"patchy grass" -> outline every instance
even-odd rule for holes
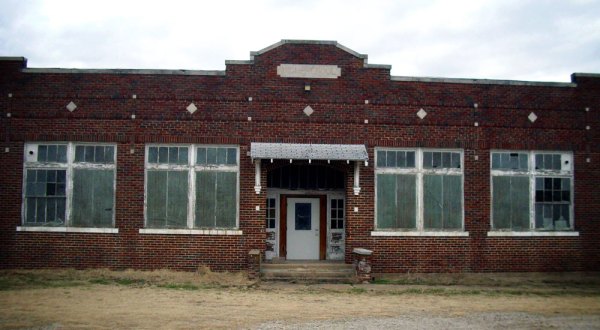
[[[172,289],[194,290],[211,287],[247,287],[255,284],[255,282],[248,280],[246,274],[242,272],[236,273],[216,273],[205,267],[201,267],[195,272],[180,272],[168,270],[142,271],[127,270],[121,271],[114,271],[103,269],[76,270],[70,269],[35,270],[8,270],[0,271],[0,290],[11,290],[67,287],[91,285],[119,285],[131,287],[142,287],[153,286]]]

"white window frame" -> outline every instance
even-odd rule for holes
[[[231,236],[242,235],[242,231],[239,228],[239,221],[240,209],[239,205],[240,191],[240,149],[238,145],[185,144],[146,144],[145,149],[144,190],[144,228],[139,229],[139,234],[165,234],[198,235],[222,235]],[[171,170],[184,171],[188,171],[188,189],[187,228],[174,229],[162,228],[146,228],[147,222],[147,196],[148,170],[162,170],[166,171]],[[194,227],[195,217],[196,193],[196,171],[236,172],[236,224],[234,228],[200,228]],[[196,164],[196,160],[197,148],[236,148],[236,165],[200,165]],[[161,164],[149,163],[149,147],[188,147],[188,164]]]
[[[117,153],[117,145],[113,143],[100,143],[53,141],[40,141],[38,142],[29,142],[25,143],[24,147],[22,203],[21,207],[22,225],[17,227],[15,231],[26,232],[63,232],[86,233],[106,233],[111,234],[118,233],[118,228],[114,228],[115,224],[116,208],[116,183]],[[73,227],[71,217],[73,193],[73,169],[109,169],[113,171],[113,196],[112,227]],[[33,226],[25,225],[26,221],[26,213],[25,204],[26,196],[27,170],[60,170],[66,170],[65,205],[65,226]],[[110,146],[114,148],[113,163],[109,164],[88,163],[84,162],[78,163],[75,162],[75,150],[76,146]],[[37,162],[38,145],[63,145],[67,147],[67,163],[49,162]],[[36,160],[31,160],[34,156]]]
[[[490,164],[490,231],[488,231],[487,236],[492,237],[507,237],[511,236],[522,237],[547,236],[579,236],[578,232],[574,231],[574,183],[575,179],[574,174],[574,160],[573,153],[568,151],[549,151],[527,150],[509,150],[500,149],[496,150],[490,150],[489,156]],[[494,229],[493,206],[493,178],[496,176],[515,176],[528,177],[529,181],[529,229],[524,231],[515,231],[508,229]],[[571,193],[569,214],[570,218],[570,228],[563,230],[548,230],[535,227],[535,196],[536,192],[535,179],[544,177],[563,178],[569,178],[571,184],[570,191]],[[518,170],[492,169],[492,159],[494,153],[523,153],[528,155],[528,166],[527,170]],[[561,154],[561,164],[566,160],[570,161],[568,165],[560,170],[535,169],[535,156],[542,154]]]
[[[375,196],[374,231],[371,232],[371,236],[444,236],[465,237],[469,237],[469,232],[464,230],[464,149],[419,148],[374,148],[375,162],[374,178],[375,186],[374,192]],[[416,228],[412,229],[396,228],[389,228],[381,229],[377,228],[377,197],[378,174],[399,174],[416,175]],[[450,175],[460,175],[461,179],[462,194],[461,199],[462,210],[461,215],[461,229],[434,230],[424,229],[424,208],[423,177],[427,174]],[[415,152],[415,168],[396,168],[378,167],[378,151],[410,151]],[[460,168],[423,168],[423,156],[424,152],[447,152],[460,153]]]

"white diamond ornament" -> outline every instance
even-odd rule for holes
[[[309,106],[307,106],[303,111],[305,115],[310,116],[314,113],[314,110]]]
[[[427,115],[427,112],[425,110],[421,108],[417,113],[417,115],[420,119],[424,119]]]
[[[533,112],[532,112],[528,115],[528,120],[529,118],[530,122],[534,123],[537,119],[538,118],[536,114]]]
[[[194,103],[193,102],[189,104],[186,108],[189,113],[190,111],[190,114],[192,114],[196,111],[198,110],[198,109]]]
[[[71,112],[73,112],[77,107],[77,105],[73,102],[72,101],[65,107]]]

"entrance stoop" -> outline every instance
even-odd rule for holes
[[[346,264],[342,262],[328,261],[287,261],[271,263],[265,263],[261,264],[261,279],[267,281],[283,281],[307,283],[352,283],[356,282],[356,276],[354,268],[352,264]]]

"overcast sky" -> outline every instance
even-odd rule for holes
[[[369,56],[369,64],[392,64],[392,74],[398,76],[420,76],[527,80],[540,81],[569,81],[572,72],[600,72],[600,0],[564,0],[558,1],[508,0],[385,1],[381,0],[281,0],[212,1],[54,0],[50,1],[0,0],[0,56],[25,56],[30,67],[224,70],[226,60],[248,60],[250,51],[260,50],[283,39],[335,40],[348,48]]]

